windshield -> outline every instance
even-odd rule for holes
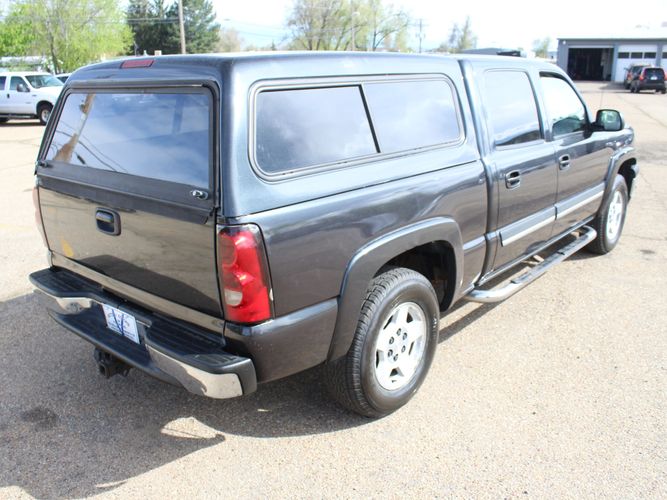
[[[44,87],[56,87],[63,86],[63,82],[57,78],[51,75],[30,75],[25,77],[32,87],[36,89]]]

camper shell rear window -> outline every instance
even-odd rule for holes
[[[203,89],[137,92],[125,91],[75,91],[67,95],[46,154],[46,160],[160,180],[200,187],[209,187],[212,159],[212,95]]]

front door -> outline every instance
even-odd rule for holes
[[[10,83],[8,88],[5,93],[5,97],[7,100],[7,112],[17,114],[34,114],[33,103],[31,96],[30,88],[25,80],[19,76],[12,76],[10,79]],[[18,89],[21,83],[28,92],[19,92]]]
[[[554,147],[558,169],[558,194],[556,202],[556,223],[554,229],[554,235],[567,231],[571,227],[597,211],[600,205],[605,186],[604,182],[608,167],[609,158],[613,152],[608,142],[612,134],[602,132],[593,134],[589,125],[585,105],[568,82],[558,74],[542,73],[540,79]]]
[[[484,73],[481,91],[487,116],[491,163],[495,166],[499,210],[497,218],[497,229],[499,241],[493,268],[497,269],[532,251],[550,238],[555,217],[555,194],[557,190],[557,167],[555,162],[553,145],[545,141],[541,128],[534,91],[528,73],[521,70],[499,70],[491,69]]]

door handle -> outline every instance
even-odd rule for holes
[[[570,155],[566,154],[563,155],[558,158],[559,163],[559,167],[561,170],[565,170],[569,168],[570,166],[570,162],[571,160]]]
[[[106,234],[112,235],[116,235],[120,234],[120,217],[116,212],[105,209],[97,209],[95,216],[98,230]]]
[[[521,178],[521,173],[517,169],[513,171],[509,172],[505,175],[505,184],[508,189],[514,189],[520,186]]]

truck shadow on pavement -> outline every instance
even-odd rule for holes
[[[130,479],[210,446],[225,445],[226,435],[267,438],[321,434],[368,424],[373,421],[348,412],[329,399],[321,380],[321,368],[317,367],[285,379],[261,385],[256,393],[236,399],[216,400],[195,396],[134,370],[126,377],[117,376],[106,380],[98,374],[90,345],[54,322],[31,293],[0,303],[0,379],[0,488],[16,487],[35,497],[83,497],[112,490]],[[439,342],[445,341],[493,309],[496,305],[483,305],[449,324],[441,332]]]
[[[226,434],[266,438],[326,433],[373,422],[345,411],[329,400],[320,381],[318,367],[280,381],[262,385],[257,392],[245,397],[221,401],[191,395],[183,389],[165,384],[133,369],[126,378],[118,376],[107,381],[98,374],[92,355],[92,346],[57,325],[30,294],[0,303],[0,378],[0,488],[15,486],[36,497],[87,496],[117,487],[126,480],[207,447],[224,444]]]

